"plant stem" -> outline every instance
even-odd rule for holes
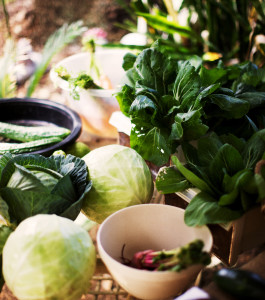
[[[11,39],[11,32],[9,20],[9,16],[8,12],[6,8],[6,5],[5,0],[2,0],[3,11],[4,13],[6,26],[9,39],[10,37]]]

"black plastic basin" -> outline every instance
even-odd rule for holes
[[[67,145],[73,144],[80,134],[82,127],[80,118],[78,114],[66,106],[49,100],[30,98],[11,98],[7,99],[0,99],[0,122],[12,123],[20,125],[52,125],[64,127],[70,129],[71,133],[62,141],[56,144],[50,145],[45,148],[29,153],[37,153],[45,156],[49,156],[56,150],[60,149],[64,150]]]

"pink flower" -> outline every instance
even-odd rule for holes
[[[104,29],[97,27],[93,27],[95,28],[88,29],[83,35],[83,37],[87,39],[88,38],[95,39],[93,40],[102,39],[106,39],[107,35],[107,32],[103,30]]]

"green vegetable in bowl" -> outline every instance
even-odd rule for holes
[[[69,86],[71,90],[72,95],[75,100],[79,100],[80,97],[77,91],[77,88],[88,89],[102,89],[102,87],[101,87],[95,83],[92,77],[84,72],[80,72],[77,76],[78,77],[72,77],[68,72],[63,66],[62,66],[55,68],[55,71],[58,75],[59,77],[68,82],[69,82]]]
[[[90,191],[86,196],[82,208],[85,215],[92,220],[101,223],[106,217],[120,209],[133,205],[147,203],[151,200],[153,192],[153,183],[150,171],[147,165],[141,156],[134,149],[119,145],[108,145],[93,150],[82,158],[87,164],[89,172],[89,178],[94,183]]]
[[[68,136],[71,132],[72,131],[67,128],[56,126],[27,126],[19,125],[8,123],[0,122],[0,136],[1,136],[17,141],[27,142],[48,138],[54,138],[56,137],[62,139]]]
[[[23,221],[9,237],[4,247],[3,254],[3,273],[8,287],[16,297],[20,300],[36,299],[41,300],[75,300],[80,298],[83,293],[87,292],[89,286],[89,282],[94,272],[96,260],[95,248],[88,233],[72,221],[55,215],[38,215]]]

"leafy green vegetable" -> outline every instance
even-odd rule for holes
[[[64,67],[61,66],[57,68],[56,67],[55,71],[58,75],[61,78],[69,82],[70,90],[71,90],[71,94],[75,100],[79,100],[80,97],[77,89],[79,88],[86,89],[102,89],[102,87],[98,86],[93,80],[93,78],[89,75],[83,72],[80,72],[77,77],[72,77],[67,71]]]
[[[54,215],[46,215],[40,214],[29,218],[20,223],[16,230],[9,236],[3,250],[3,273],[7,286],[18,299],[36,299],[49,300],[54,299],[75,300],[80,298],[82,294],[88,291],[90,280],[95,270],[96,258],[96,252],[92,241],[88,233],[84,229],[77,225],[73,221]]]
[[[6,153],[0,160],[0,194],[3,200],[8,206],[8,211],[12,222],[18,223],[31,216],[42,213],[51,214],[57,214],[74,220],[77,216],[81,209],[82,202],[85,195],[91,189],[91,182],[87,181],[87,169],[84,161],[71,155],[64,156],[60,155],[52,156],[48,158],[35,154],[23,154],[15,156]]]
[[[172,161],[177,167],[176,171],[172,173],[172,167],[162,168],[158,174],[156,181],[156,186],[158,190],[164,193],[179,192],[187,187],[182,183],[186,180],[194,187],[198,188],[199,192],[192,199],[185,211],[185,221],[187,225],[192,226],[216,223],[225,223],[238,218],[245,212],[254,206],[259,204],[264,195],[262,188],[264,185],[264,179],[258,174],[254,173],[255,165],[263,158],[265,151],[265,128],[254,134],[249,140],[245,142],[232,135],[218,137],[216,134],[211,134],[198,140],[196,146],[186,145],[184,149],[184,154],[187,162],[183,165],[176,156],[172,156]]]
[[[147,203],[151,200],[153,193],[153,180],[149,168],[141,156],[131,148],[119,145],[108,145],[93,150],[83,157],[83,159],[87,165],[89,172],[89,177],[93,183],[91,190],[86,196],[82,208],[83,213],[90,219],[99,223],[100,223],[111,214],[118,210],[129,206],[143,203]]]
[[[126,66],[126,82],[116,96],[122,112],[131,119],[133,126],[130,136],[130,144],[144,159],[160,166],[166,164],[172,154],[176,152],[176,148],[188,141],[197,140],[208,132],[215,131],[218,135],[230,133],[248,140],[259,128],[265,128],[265,120],[264,116],[265,108],[265,69],[259,69],[253,64],[249,62],[239,65],[225,66],[220,62],[216,68],[207,69],[195,60],[180,61],[165,55],[159,51],[156,44],[152,47],[144,50]]]

